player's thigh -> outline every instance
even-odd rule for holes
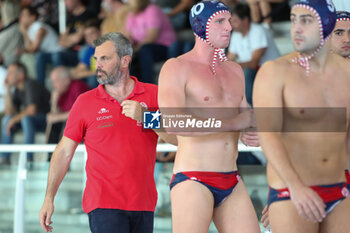
[[[215,224],[217,228],[220,233],[232,233],[236,232],[238,233],[242,232],[249,233],[260,233],[259,223],[252,203],[242,179],[236,186],[233,191],[222,204],[214,209],[214,215],[213,219]]]
[[[297,210],[292,201],[288,200],[279,201],[272,203],[269,207],[269,217],[271,228],[273,233],[318,233],[319,223],[314,223],[310,221],[306,221],[299,216]]]
[[[173,233],[182,233],[186,232],[197,233],[201,233],[208,232],[209,226],[212,218],[214,201],[212,194],[207,187],[200,183],[195,181],[188,180],[177,184],[172,188],[170,193],[171,199]]]
[[[350,217],[350,198],[348,198],[340,202],[329,214],[328,214],[326,218],[321,224],[320,229],[320,233],[327,233],[331,232],[342,233],[350,233],[350,223],[349,225]]]

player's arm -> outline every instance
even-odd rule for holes
[[[255,112],[260,143],[269,163],[283,181],[290,191],[292,201],[296,207],[300,216],[307,220],[316,221],[321,221],[325,216],[325,206],[321,198],[311,189],[303,184],[301,179],[293,167],[289,159],[287,151],[283,143],[281,136],[283,120],[283,98],[284,80],[282,75],[286,72],[287,66],[277,61],[267,62],[259,71],[256,77],[254,86],[253,97]]]
[[[52,226],[50,226],[52,223],[51,218],[54,211],[54,199],[56,195],[58,189],[64,177],[67,172],[69,165],[72,159],[78,143],[67,137],[63,136],[61,140],[57,146],[53,154],[50,164],[46,193],[43,205],[40,211],[39,216],[40,224],[43,229],[47,232],[52,230]]]
[[[346,141],[347,151],[346,149],[347,153],[345,154],[347,154],[346,159],[347,157],[347,164],[346,169],[350,170],[350,124],[348,124],[347,133]]]

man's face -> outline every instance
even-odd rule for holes
[[[18,70],[16,65],[10,65],[8,68],[7,72],[6,79],[7,84],[11,86],[15,85],[20,81],[21,75],[21,74]]]
[[[237,32],[241,32],[242,33],[244,25],[243,20],[239,18],[236,14],[232,14],[230,21],[231,25],[233,30]]]
[[[68,12],[72,12],[74,8],[76,8],[79,2],[79,0],[65,0],[65,5]]]
[[[209,27],[208,38],[211,43],[217,48],[226,48],[228,45],[230,41],[230,34],[232,30],[232,28],[230,22],[231,14],[227,12],[214,16],[211,22]]]
[[[98,28],[93,27],[89,27],[84,30],[84,34],[85,40],[88,45],[92,45],[94,41],[100,37],[100,32]]]
[[[30,14],[28,10],[29,9],[23,9],[20,14],[20,16],[19,20],[20,24],[26,27],[30,26],[35,20],[35,17],[31,15]]]
[[[349,57],[350,55],[350,21],[338,21],[336,24],[334,29],[332,33],[331,42],[331,50],[335,53],[340,55],[344,57]]]
[[[97,81],[101,84],[108,85],[112,85],[119,81],[121,77],[122,74],[120,70],[120,59],[117,54],[116,51],[114,44],[110,41],[107,41],[102,44],[101,45],[96,47],[94,57],[96,61],[96,69]]]
[[[318,21],[316,16],[309,10],[302,8],[297,7],[292,9],[291,16],[290,15],[291,23],[291,34],[294,47],[296,51],[304,53],[312,53],[317,49],[320,44],[320,31]]]
[[[70,81],[69,77],[65,78],[60,77],[59,75],[60,75],[58,70],[53,70],[50,76],[50,77],[52,84],[53,88],[60,94],[63,94],[68,89],[70,82]]]

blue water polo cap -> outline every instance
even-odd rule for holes
[[[350,13],[346,11],[338,11],[336,12],[337,20],[335,21],[350,21]]]
[[[300,0],[292,7],[299,7],[307,9],[312,11],[316,16],[319,22],[320,27],[320,31],[322,43],[323,43],[326,38],[331,34],[334,28],[336,21],[337,17],[336,14],[336,10],[332,0]]]
[[[208,41],[207,34],[209,28],[209,24],[211,20],[214,16],[222,13],[226,11],[229,12],[227,7],[222,3],[216,0],[212,0],[210,1],[202,1],[194,5],[191,9],[189,16],[190,24],[194,33],[201,38],[206,41]]]

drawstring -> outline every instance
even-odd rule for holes
[[[215,65],[217,62],[218,57],[221,62],[227,61],[228,60],[223,50],[224,49],[215,48],[214,52],[213,59],[211,67],[211,69],[214,75],[216,75]]]

